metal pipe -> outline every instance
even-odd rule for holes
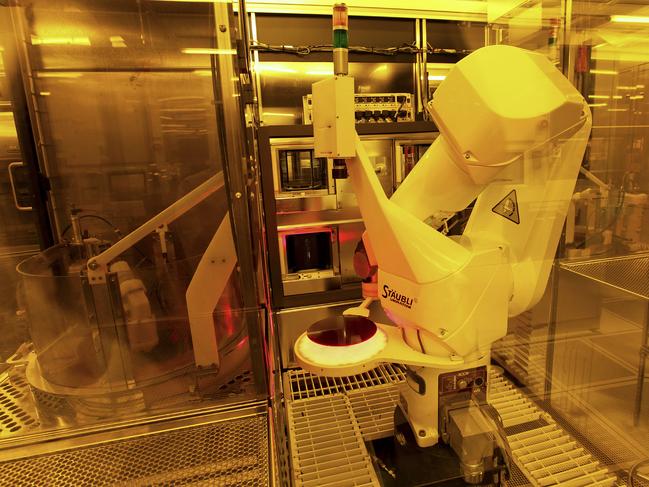
[[[105,251],[88,261],[88,267],[90,270],[97,271],[105,270],[106,265],[121,254],[136,244],[159,227],[171,223],[201,202],[219,189],[224,185],[224,180],[223,173],[221,172],[213,176],[158,214],[117,242]]]

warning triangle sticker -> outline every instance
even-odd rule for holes
[[[504,217],[509,220],[517,224],[520,224],[520,217],[518,203],[517,199],[516,190],[513,190],[509,193],[492,208],[493,212]]]

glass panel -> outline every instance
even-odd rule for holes
[[[593,127],[568,213],[553,277],[542,302],[530,311],[511,320],[508,337],[495,347],[495,356],[541,400],[555,419],[592,452],[606,466],[625,472],[638,460],[649,456],[649,378],[646,367],[649,338],[648,322],[649,282],[649,179],[648,160],[649,112],[645,98],[645,87],[649,82],[649,18],[645,2],[604,2],[581,0],[564,2],[542,1],[522,3],[518,1],[489,1],[492,41],[532,49],[552,59],[587,100],[592,113]]]
[[[236,52],[230,45],[217,50],[215,25],[233,23],[214,4],[202,2],[99,1],[87,3],[42,0],[25,2],[10,11],[26,46],[24,79],[32,83],[33,126],[41,143],[40,162],[50,181],[52,208],[60,243],[22,262],[12,274],[20,279],[19,299],[24,328],[15,330],[23,342],[10,370],[10,380],[29,385],[33,393],[20,406],[33,411],[40,420],[8,435],[102,423],[200,407],[256,399],[263,395],[262,359],[248,332],[259,329],[264,318],[255,301],[244,301],[244,296],[257,296],[255,276],[240,277],[242,262],[254,260],[250,255],[242,256],[232,234],[243,224],[231,214],[226,183],[242,177],[225,166],[223,106],[234,103],[238,114],[238,99],[222,101],[222,86],[239,86],[236,72],[222,79],[217,67],[234,61]]]

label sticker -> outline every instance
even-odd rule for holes
[[[517,224],[520,224],[520,217],[518,203],[517,199],[516,190],[512,190],[511,192],[495,205],[492,209],[493,212],[504,217],[509,220]]]

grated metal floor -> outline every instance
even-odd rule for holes
[[[302,370],[293,370],[286,373],[285,378],[288,394],[289,425],[294,481],[299,486],[334,485],[338,486],[379,485],[373,470],[364,442],[393,435],[393,413],[398,400],[398,386],[404,379],[403,374],[395,367],[388,365],[355,376],[335,379],[314,376]],[[490,389],[490,401],[500,414],[507,432],[515,462],[507,485],[514,487],[532,486],[607,486],[624,485],[610,470],[593,456],[547,414],[541,410],[500,373],[492,370]],[[350,470],[351,465],[356,466],[356,470]]]
[[[85,485],[100,486],[134,486],[201,485],[237,487],[269,485],[268,430],[267,415],[260,414],[248,417],[227,420],[118,440],[107,443],[0,463],[0,486],[31,486],[52,485],[65,487]]]

